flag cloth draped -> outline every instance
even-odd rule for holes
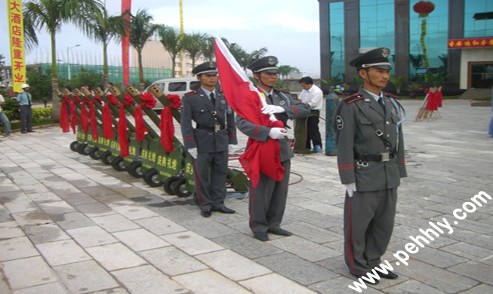
[[[261,113],[262,104],[261,99],[263,99],[258,91],[251,82],[245,72],[234,58],[220,38],[215,38],[215,52],[217,67],[222,89],[226,99],[231,107],[238,115],[254,124],[269,127],[283,127],[282,121],[271,121],[268,115]],[[261,173],[277,181],[281,181],[285,171],[280,161],[280,146],[278,140],[274,140],[270,138],[265,142],[255,140],[249,138],[247,144],[247,148],[240,158],[241,163],[254,188],[257,186]]]

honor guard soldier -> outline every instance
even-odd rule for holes
[[[279,235],[290,236],[290,232],[281,228],[281,224],[285,208],[288,191],[288,186],[290,171],[291,159],[294,155],[286,136],[287,132],[286,129],[288,119],[307,117],[310,113],[310,107],[303,103],[297,101],[291,97],[289,93],[285,93],[274,89],[278,76],[277,58],[273,56],[269,56],[257,60],[247,67],[253,72],[258,85],[258,89],[261,94],[265,95],[267,106],[261,109],[264,114],[273,114],[279,120],[283,122],[285,128],[272,128],[261,125],[257,125],[237,115],[236,124],[238,129],[245,134],[252,140],[265,142],[270,138],[278,141],[280,148],[280,161],[285,170],[284,177],[279,182],[261,173],[258,184],[255,189],[250,186],[249,212],[250,214],[249,225],[256,239],[263,241],[269,241],[267,232]]]
[[[350,272],[358,278],[365,275],[381,263],[381,257],[385,252],[390,240],[393,230],[397,199],[397,189],[400,184],[400,179],[407,176],[404,157],[404,144],[401,124],[406,118],[405,112],[397,98],[380,90],[387,85],[390,75],[391,65],[387,59],[391,51],[387,48],[376,48],[353,59],[349,64],[357,68],[358,74],[363,80],[363,86],[356,94],[347,97],[339,104],[333,123],[336,134],[337,158],[340,180],[346,187],[344,210],[344,248],[345,260]],[[394,279],[399,277],[390,270],[387,274],[379,273],[381,278]],[[379,283],[377,278],[373,284]]]
[[[193,163],[197,197],[202,217],[210,217],[213,210],[230,214],[236,212],[225,206],[224,201],[226,194],[226,180],[228,169],[228,153],[232,145],[237,144],[237,139],[234,114],[226,101],[217,84],[218,82],[217,70],[215,62],[207,62],[194,67],[192,71],[200,82],[200,88],[188,93],[183,97],[181,115],[181,129],[184,145],[193,159]]]

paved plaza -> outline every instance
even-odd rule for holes
[[[209,218],[202,218],[191,197],[183,198],[167,195],[162,188],[152,188],[139,179],[69,149],[69,145],[75,138],[75,134],[63,134],[58,126],[36,129],[37,133],[23,134],[17,132],[6,138],[0,138],[0,293],[28,294],[95,293],[212,293],[216,294],[267,293],[358,293],[348,288],[355,280],[348,272],[344,263],[342,225],[344,186],[340,184],[335,158],[322,154],[296,155],[292,162],[291,183],[283,227],[295,234],[289,237],[270,235],[271,241],[263,242],[254,239],[248,227],[248,197],[228,197],[226,205],[238,212],[231,215],[215,213]],[[470,200],[482,190],[493,197],[493,138],[488,138],[487,129],[492,113],[490,107],[471,107],[467,100],[445,100],[440,120],[414,122],[421,101],[403,101],[409,117],[404,126],[408,178],[404,179],[399,191],[398,211],[393,236],[385,258],[400,276],[397,280],[384,280],[361,293],[465,293],[470,294],[493,293],[493,200],[486,199],[487,203]],[[423,248],[411,240],[445,219],[451,226],[451,230],[443,229],[439,236],[422,242]],[[394,256],[395,252],[408,253],[407,267]],[[460,220],[453,216],[454,209],[461,209]],[[240,146],[244,145],[246,138],[240,134]],[[239,162],[231,162],[231,166],[239,166]],[[413,254],[410,243],[415,243]]]

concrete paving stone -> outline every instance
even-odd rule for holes
[[[173,246],[143,251],[138,253],[147,260],[151,264],[164,273],[169,276],[174,276],[198,271],[209,268],[199,261],[197,259],[186,254],[182,251]]]
[[[438,268],[423,262],[416,260],[412,260],[410,259],[407,266],[400,265],[396,270],[403,275],[426,284],[446,293],[456,293],[463,290],[468,289],[478,284],[478,282],[468,278],[461,274],[460,275],[448,270]]]
[[[182,250],[188,254],[193,256],[196,255],[220,250],[224,249],[224,248],[209,240],[191,231],[186,231],[178,233],[165,235],[161,236],[164,240]]]
[[[422,235],[419,229],[425,230],[431,227],[428,223],[427,225],[420,228],[410,227],[406,225],[398,225],[394,227],[393,234],[392,238],[397,237],[402,239],[404,243],[401,245],[405,245],[406,243],[413,242],[409,237],[416,237]],[[439,248],[453,244],[457,242],[457,240],[452,239],[452,235],[441,235],[437,237],[432,241],[428,244],[425,245],[428,247],[435,248]],[[396,250],[401,250],[405,247],[401,247]]]
[[[478,294],[493,293],[493,287],[483,284],[481,284],[477,286],[465,291],[461,292],[458,293],[462,294]]]
[[[483,224],[479,222],[468,219],[457,221],[459,223],[458,224],[453,225],[459,229],[461,229],[475,232],[480,234],[489,235],[489,236],[493,235],[493,228],[491,225]]]
[[[250,228],[249,229],[248,221],[242,220],[241,221],[232,223],[230,223],[227,225],[237,231],[236,232],[245,234],[246,235],[251,236],[253,239],[253,234]]]
[[[83,178],[68,180],[67,181],[72,185],[82,190],[86,187],[92,187],[97,186],[99,185],[95,182],[91,180],[84,177],[84,175],[83,174]],[[88,172],[91,172],[89,169]]]
[[[50,294],[69,294],[68,290],[64,286],[59,283],[50,283],[52,284],[47,284],[30,287],[13,291],[12,294],[45,294],[43,293]]]
[[[24,236],[19,236],[21,237],[17,237],[6,239],[0,240],[0,261],[4,261],[23,258],[35,256],[39,256],[39,252],[35,249],[33,245],[28,238]]]
[[[478,281],[493,286],[493,265],[489,265],[473,261],[469,261],[449,268],[447,270]]]
[[[53,223],[47,223],[49,224],[26,226],[23,228],[27,236],[28,236],[32,243],[37,244],[70,239],[70,236],[65,233],[57,224]]]
[[[71,205],[76,206],[74,205],[79,205],[83,204],[94,203],[98,201],[89,196],[79,191],[80,192],[63,192],[59,190],[55,189],[50,190],[57,195],[62,199]]]
[[[270,243],[278,248],[291,253],[307,260],[314,262],[339,255],[340,253],[333,250],[327,247],[321,245],[299,237],[297,236],[291,236],[289,237],[284,237],[271,241]]]
[[[253,259],[260,257],[266,256],[283,252],[282,250],[272,245],[267,242],[260,242],[252,237],[253,236],[237,233],[212,239],[214,242],[219,244],[224,247],[236,252],[248,258]]]
[[[456,255],[461,256],[474,261],[479,261],[483,259],[488,258],[493,256],[493,250],[488,249],[464,242],[458,242],[451,245],[447,246],[441,248],[441,250],[452,253]],[[471,242],[473,241],[468,241]]]
[[[271,270],[230,250],[224,250],[208,253],[194,256],[198,259],[216,271],[232,280],[237,281],[248,279],[258,276],[264,275],[272,272]]]
[[[140,251],[158,248],[167,246],[171,245],[162,239],[155,235],[144,229],[135,229],[137,230],[122,231],[113,233],[113,235],[130,248],[134,251]]]
[[[436,294],[440,294],[445,293],[433,287],[432,287],[418,281],[412,280],[408,280],[404,282],[396,285],[384,288],[385,293],[393,294],[410,293],[417,293]]]
[[[167,277],[152,266],[147,265],[134,268],[118,270],[111,273],[132,293],[161,294],[191,294],[192,292],[185,288],[183,286]]]
[[[26,194],[27,197],[33,201],[37,203],[52,202],[60,201],[61,200],[59,196],[52,192],[40,192],[38,193]]]
[[[0,267],[8,281],[9,288],[14,291],[20,289],[28,288],[33,286],[57,282],[57,277],[50,268],[41,256],[34,256],[36,257],[25,258],[2,262],[0,263]]]
[[[56,222],[65,220],[65,215],[68,214],[76,212],[74,208],[64,201],[55,201],[57,202],[52,202],[38,203],[39,207],[49,215],[51,219],[55,221]]]
[[[466,242],[466,243],[470,241],[470,240],[474,240],[474,245],[482,247],[491,250],[493,250],[493,236],[486,235],[466,230],[458,229],[456,227],[453,234],[448,235],[449,237],[450,238],[459,241]]]
[[[135,220],[135,222],[152,233],[156,235],[160,235],[171,234],[188,230],[186,228],[180,225],[161,216],[156,216],[158,217],[153,217]]]
[[[133,203],[129,205],[119,205],[109,204],[111,208],[119,213],[128,219],[131,220],[146,218],[157,216],[159,216],[160,215],[147,208],[137,204]]]
[[[308,210],[301,211],[290,215],[290,220],[293,222],[297,220],[305,222],[319,227],[324,229],[336,226],[342,228],[343,221],[342,217],[326,215],[322,213],[312,211],[307,209]]]
[[[322,214],[337,217],[341,217],[342,219],[343,213],[343,209],[340,208],[333,205],[321,203],[316,201],[307,201],[309,202],[300,203],[296,204],[299,206],[306,209],[321,213]]]
[[[26,196],[21,196],[15,198],[8,202],[5,202],[4,205],[9,211],[11,214],[24,212],[33,211],[37,209],[38,209],[38,207],[35,202],[34,202],[29,198]]]
[[[420,250],[411,256],[416,259],[434,266],[442,268],[446,268],[467,261],[467,259],[463,257],[440,250],[429,247],[420,248],[422,247],[416,247]],[[403,246],[401,250],[405,250]]]
[[[416,205],[410,205],[398,202],[397,207],[397,211],[398,213],[409,214],[416,214],[425,219],[428,219],[434,217],[438,217],[443,215],[443,213],[423,208],[424,207],[417,208]]]
[[[126,268],[134,267],[143,265],[147,264],[145,260],[140,257],[135,253],[125,246],[119,243],[115,243],[113,244],[109,244],[87,248],[86,247],[86,251],[107,270],[110,271]]]
[[[81,213],[77,212],[73,212],[71,213],[67,213],[63,215],[62,220],[58,221],[57,220],[57,224],[63,229],[66,230],[84,227],[93,226],[94,226],[94,222]]]
[[[341,235],[308,223],[302,222],[294,222],[287,225],[283,228],[290,231],[294,234],[301,237],[319,244],[333,241],[341,239]]]
[[[87,203],[78,205],[74,205],[75,210],[76,209],[85,215],[90,218],[95,217],[114,214],[118,213],[111,208],[104,204],[96,202],[91,202],[93,203]]]
[[[308,261],[292,254],[285,252],[279,254],[262,257],[254,260],[257,262],[265,266],[275,272],[285,277],[304,285],[308,285],[329,279],[330,279],[339,275],[319,265]]]
[[[91,258],[77,243],[72,240],[64,240],[46,243],[38,244],[37,243],[36,247],[48,263],[52,266],[62,265],[65,264],[83,261],[91,259]]]
[[[329,293],[358,293],[355,291],[348,287],[348,285],[352,285],[357,280],[351,278],[340,276],[329,280],[314,284],[308,287],[318,293],[328,294]],[[374,294],[379,293],[385,293],[376,288],[375,290],[374,286],[366,286],[368,287],[360,292],[365,293]]]
[[[220,293],[223,294],[239,294],[252,293],[236,283],[215,272],[211,270],[204,270],[202,271],[185,274],[173,277],[172,279],[176,281],[180,284],[189,289],[191,293],[198,294]]]
[[[318,188],[314,191],[309,193],[307,193],[303,196],[307,199],[313,200],[314,201],[318,201],[322,203],[334,205],[337,204],[342,204],[344,201],[344,197],[342,197],[343,194],[345,190],[344,189],[342,185],[338,182],[337,184],[341,185],[340,194],[341,192],[341,197],[337,197],[329,196],[329,195],[322,187],[316,186]],[[334,194],[336,195],[338,194],[334,191],[330,194]],[[305,201],[297,201],[297,203],[300,202],[307,202]],[[333,186],[331,189],[334,190]],[[300,197],[295,197],[298,198]],[[292,200],[294,199],[289,199]]]
[[[53,220],[51,220],[50,216],[40,209],[35,209],[37,210],[28,211],[24,212],[12,213],[12,216],[15,220],[21,227],[45,225],[46,224],[53,223]]]
[[[102,245],[115,243],[119,241],[110,234],[101,228],[97,226],[91,226],[89,227],[85,227],[67,230],[66,232],[79,244],[84,248]]]
[[[18,226],[16,222],[12,221],[0,221],[0,241],[6,239],[24,236],[24,233],[22,229]]]
[[[91,218],[92,221],[104,229],[109,232],[116,232],[120,231],[131,230],[141,228],[134,223],[123,216],[118,214],[114,214],[116,215],[111,215],[96,217]]]
[[[119,287],[119,283],[99,265],[94,260],[89,260],[80,262],[57,266],[53,268],[64,284],[69,290],[69,293],[87,293],[111,289]]]
[[[130,185],[126,185],[128,186],[115,186],[111,187],[111,190],[127,198],[142,197],[147,196],[150,194],[145,191],[141,189],[139,189]],[[143,181],[141,180],[140,180],[138,181]]]
[[[202,236],[209,238],[213,238],[222,236],[229,235],[236,233],[236,231],[231,228],[227,226],[217,222],[215,220],[193,219],[195,220],[186,221],[180,224],[182,225],[190,230],[197,232]],[[213,213],[214,215],[220,213]]]
[[[256,294],[312,294],[317,293],[307,288],[276,273],[271,274],[239,282],[242,286]]]
[[[121,287],[117,288],[114,288],[100,291],[92,292],[90,293],[93,294],[129,294],[129,292],[125,289]]]

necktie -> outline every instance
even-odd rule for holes
[[[267,101],[270,103],[268,104],[273,104],[273,98],[271,94],[268,94],[267,99],[268,97]]]
[[[385,104],[382,97],[379,97],[378,102],[379,104],[382,108],[385,114],[386,107],[385,109]]]
[[[215,100],[214,93],[211,92],[210,95],[210,99],[211,103],[215,106]]]
[[[28,105],[31,106],[32,101],[31,100],[31,96],[28,92],[27,94],[28,100]]]

